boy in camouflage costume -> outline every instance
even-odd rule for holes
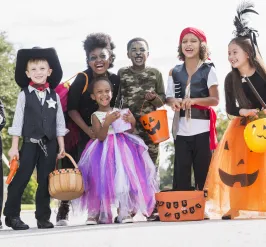
[[[156,68],[146,67],[146,60],[149,55],[149,49],[147,41],[141,38],[134,38],[127,43],[127,53],[128,57],[132,62],[132,66],[122,68],[118,71],[118,75],[120,78],[120,87],[116,102],[116,107],[119,107],[122,98],[123,108],[129,108],[133,115],[138,120],[140,117],[141,108],[145,100],[149,100],[144,105],[142,111],[142,115],[155,111],[157,107],[162,107],[162,101],[165,102],[165,90],[162,75]],[[137,122],[134,134],[135,134],[141,137],[149,148],[149,153],[154,163],[157,164],[158,150],[159,145],[152,142],[147,133],[140,122],[139,120]],[[156,93],[161,99],[161,100],[156,97]]]
[[[142,115],[155,111],[157,107],[161,107],[163,102],[165,102],[165,92],[162,74],[155,68],[147,67],[145,63],[149,55],[149,49],[147,41],[141,38],[134,38],[127,43],[127,53],[128,57],[132,62],[132,66],[122,68],[118,71],[118,75],[120,78],[120,87],[116,102],[116,107],[119,107],[122,98],[123,108],[129,108],[133,115],[138,120],[140,117],[141,108],[145,100],[147,100],[144,105],[142,111]],[[157,164],[158,152],[158,144],[154,144],[151,140],[139,120],[137,123],[134,134],[135,134],[141,137],[149,148],[149,153],[154,163]],[[156,98],[156,93],[160,98],[161,99]]]
[[[156,110],[156,108],[161,107],[165,100],[165,90],[162,75],[156,68],[146,67],[146,60],[149,55],[149,49],[147,41],[141,38],[134,38],[127,43],[127,53],[128,57],[132,62],[132,66],[122,68],[118,71],[118,75],[120,78],[120,86],[116,102],[116,107],[119,107],[121,102],[124,109],[125,108],[129,108],[137,121],[134,133],[142,138],[149,149],[149,153],[158,171],[158,163],[157,161],[159,144],[154,144],[143,127],[139,120],[140,116]],[[144,105],[141,113],[142,106],[145,100],[147,100]],[[160,98],[158,100],[157,94]]]

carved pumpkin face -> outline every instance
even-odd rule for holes
[[[219,175],[222,182],[226,185],[230,187],[239,187],[237,188],[247,187],[253,185],[257,179],[259,174],[259,170],[257,165],[255,161],[254,160],[255,165],[250,165],[245,162],[245,158],[241,156],[244,153],[239,150],[230,150],[230,148],[233,149],[240,149],[244,150],[245,147],[239,143],[239,147],[230,147],[230,145],[228,141],[226,141],[224,147],[225,152],[224,150],[225,156],[227,152],[228,154],[226,155],[230,156],[230,152],[236,152],[238,151],[239,156],[236,156],[236,158],[234,158],[232,163],[233,167],[231,167],[231,171],[226,172],[221,168],[219,168]],[[248,152],[250,152],[249,156],[252,156],[251,151]],[[247,157],[246,160],[250,160]],[[235,163],[235,168],[234,166]]]
[[[266,185],[265,171],[264,164],[266,159],[264,153],[256,153],[249,149],[244,140],[244,130],[245,126],[241,125],[239,119],[232,120],[221,141],[215,153],[210,166],[210,169],[205,187],[208,188],[209,199],[216,201],[216,205],[220,205],[219,213],[226,213],[230,208],[242,210],[262,210],[266,211],[266,200],[262,200],[266,197],[266,190],[264,189]]]
[[[167,115],[167,111],[165,110],[157,110],[152,112],[151,112],[142,116],[141,116],[139,120],[142,125],[144,129],[148,134],[150,139],[155,143],[159,143],[168,139],[169,139],[169,133]]]
[[[149,135],[153,135],[157,132],[155,131],[159,131],[161,127],[160,125],[160,121],[159,120],[155,120],[153,117],[149,117],[147,122],[147,120],[142,120],[142,123],[144,128],[148,133]]]
[[[244,131],[244,136],[247,146],[254,152],[260,153],[264,153],[266,150],[266,119],[264,118],[263,118],[251,122],[247,125]]]

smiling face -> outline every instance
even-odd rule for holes
[[[110,54],[108,50],[104,48],[105,49],[99,48],[97,48],[95,49],[89,53],[88,59],[88,63],[91,68],[95,74],[100,75],[101,75],[105,74],[110,64],[110,58],[111,60]]]
[[[91,94],[91,98],[97,102],[100,107],[108,107],[110,106],[110,102],[112,98],[112,92],[111,87],[109,82],[104,80],[100,80],[96,82],[93,88],[93,93]]]
[[[198,38],[198,37],[191,33],[187,33],[182,40],[181,46],[182,52],[186,58],[195,58],[199,57],[200,47],[200,41]]]
[[[246,126],[241,123],[241,118],[236,118],[231,120],[223,137],[220,141],[219,145],[214,154],[210,167],[208,176],[206,180],[206,187],[208,190],[208,196],[210,199],[215,201],[213,205],[217,205],[217,212],[224,214],[230,209],[241,210],[266,211],[266,201],[261,198],[266,198],[265,181],[266,168],[265,163],[266,154],[253,152],[247,146],[244,139],[244,130]]]
[[[147,59],[149,55],[148,47],[144,41],[136,41],[132,43],[128,51],[128,58],[131,59],[133,65],[133,69],[140,70],[145,68],[145,64]]]
[[[259,165],[256,160],[259,156],[255,153],[248,149],[245,143],[243,136],[243,132],[236,130],[236,135],[241,135],[239,142],[233,144],[231,139],[227,139],[223,145],[224,153],[224,162],[229,161],[231,162],[231,166],[227,168],[225,167],[220,167],[218,170],[221,181],[226,185],[233,188],[239,188],[252,187],[256,181],[260,173]]]
[[[52,69],[50,69],[50,67],[47,61],[45,60],[37,60],[35,61],[29,61],[27,65],[26,75],[36,84],[45,84],[47,81],[47,77],[51,75],[52,71]]]
[[[240,46],[233,42],[229,44],[228,49],[228,60],[233,68],[235,68],[240,69],[249,65],[249,58],[248,53],[243,50]]]
[[[142,123],[144,128],[147,132],[149,135],[153,135],[157,132],[155,131],[159,131],[161,126],[160,125],[160,121],[158,120],[156,120],[152,117],[150,117],[145,121],[146,120],[142,120]]]
[[[266,150],[266,119],[264,118],[254,121],[250,122],[246,127],[244,131],[244,136],[247,146],[253,151],[259,153],[264,153]]]

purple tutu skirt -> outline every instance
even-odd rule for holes
[[[135,213],[139,211],[144,215],[149,216],[153,211],[155,204],[155,194],[158,190],[156,171],[155,167],[148,153],[148,148],[143,141],[137,136],[127,133],[120,133],[116,134],[108,134],[106,138],[103,142],[98,140],[90,141],[83,152],[78,165],[82,173],[85,188],[85,192],[80,198],[76,200],[79,208],[87,211],[89,217],[93,217],[98,219],[100,223],[112,223],[111,204],[119,209],[119,217],[123,218],[131,213]]]

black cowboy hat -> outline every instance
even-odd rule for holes
[[[16,66],[15,71],[15,79],[17,84],[22,88],[27,87],[29,84],[30,80],[25,73],[28,61],[31,59],[44,59],[48,62],[51,69],[53,70],[52,73],[47,79],[50,85],[50,88],[54,89],[60,82],[62,78],[62,74],[63,74],[59,59],[57,55],[56,50],[53,48],[46,48],[34,47],[31,49],[20,49],[17,54]]]

